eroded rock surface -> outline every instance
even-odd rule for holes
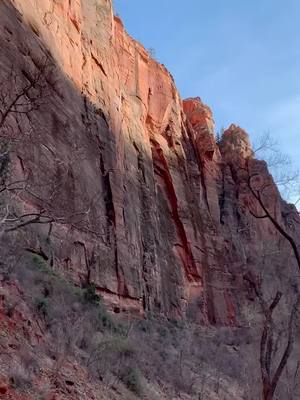
[[[265,201],[277,221],[296,237],[299,233],[295,209],[283,201],[265,163],[255,159],[247,132],[232,124],[219,141],[216,137],[212,112],[199,98],[181,100],[172,77],[163,65],[152,59],[144,47],[127,34],[121,20],[113,15],[111,0],[5,0],[0,3],[0,128],[9,139],[1,142],[0,169],[1,185],[6,186],[1,226],[12,226],[13,217],[28,214],[37,219],[15,231],[11,242],[3,235],[1,266],[8,264],[8,258],[18,259],[18,250],[41,257],[50,269],[82,288],[93,283],[110,309],[116,313],[127,311],[137,316],[154,315],[164,320],[193,321],[199,351],[222,347],[222,353],[212,356],[212,364],[204,364],[209,398],[242,399],[253,390],[255,399],[259,395],[258,350],[260,318],[255,297],[243,278],[249,273],[262,287],[266,299],[271,299],[279,288],[286,299],[280,303],[278,315],[287,316],[297,287],[294,281],[296,266],[289,245],[268,219],[259,218],[261,211],[245,184],[244,171],[250,167],[255,176],[254,185],[266,184]],[[1,329],[10,330],[5,338],[5,350],[17,360],[21,336],[33,354],[36,346],[47,339],[24,294],[15,282],[9,282],[3,277],[0,317]],[[70,361],[67,380],[72,383],[80,375],[80,379],[64,398],[95,398],[102,387],[86,386],[88,372]],[[39,86],[22,97],[22,103],[5,115],[5,108],[39,75]],[[6,378],[8,372],[0,369],[0,392],[18,398]],[[13,318],[5,312],[4,301],[13,293],[18,303]],[[189,375],[198,374],[197,388],[203,384],[198,362],[187,360]],[[158,379],[154,398],[170,398]],[[51,361],[45,353],[45,382],[51,381]],[[290,361],[294,368],[299,357],[298,346]],[[240,363],[243,358],[247,361],[243,372]]]
[[[239,325],[244,321],[243,273],[250,268],[259,276],[262,267],[257,260],[264,251],[261,244],[267,239],[273,247],[286,245],[269,221],[256,221],[241,205],[248,201],[240,186],[238,169],[246,157],[253,157],[247,133],[233,125],[226,131],[220,144],[216,143],[212,112],[199,98],[181,100],[171,75],[164,66],[152,59],[144,48],[127,34],[120,19],[113,16],[111,0],[63,1],[14,0],[13,5],[8,1],[1,2],[1,78],[5,78],[12,67],[19,75],[17,87],[25,85],[29,75],[35,73],[46,54],[50,53],[57,67],[45,80],[50,95],[37,111],[33,110],[23,129],[27,142],[15,145],[11,158],[12,172],[11,179],[26,180],[28,190],[19,192],[14,198],[22,212],[43,209],[53,218],[52,223],[28,227],[27,245],[33,252],[42,251],[53,266],[78,283],[93,282],[108,304],[117,312],[128,309],[139,314],[156,313],[173,318],[189,317],[206,324]],[[272,199],[279,219],[283,204],[275,186]],[[262,174],[268,175],[265,164],[257,161]],[[32,128],[30,137],[26,137],[27,127]]]

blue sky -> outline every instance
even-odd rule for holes
[[[114,0],[115,10],[122,18],[128,32],[146,47],[155,49],[156,58],[168,68],[174,77],[182,98],[198,96],[212,108],[217,128],[226,127],[231,123],[238,124],[249,132],[252,139],[268,130],[278,140],[283,150],[291,156],[296,167],[300,169],[300,0],[205,0]]]

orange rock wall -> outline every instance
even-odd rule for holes
[[[33,235],[29,242],[30,247],[42,247],[52,260],[53,265],[79,284],[83,284],[87,276],[96,284],[97,289],[116,312],[129,309],[138,313],[159,313],[173,318],[189,316],[204,323],[233,325],[243,318],[243,283],[241,277],[253,252],[259,252],[262,237],[276,244],[279,239],[273,228],[265,222],[263,227],[242,213],[237,206],[241,197],[231,155],[241,152],[244,157],[249,149],[243,139],[231,143],[232,131],[239,136],[240,128],[232,126],[225,135],[221,153],[215,140],[213,118],[210,109],[201,102],[200,98],[181,100],[172,77],[165,67],[152,59],[144,48],[127,34],[120,19],[113,16],[111,0],[14,0],[13,3],[22,16],[17,20],[8,0],[2,3],[2,26],[17,32],[19,47],[12,49],[3,34],[3,52],[8,56],[0,62],[4,68],[13,57],[18,57],[17,69],[27,68],[31,62],[26,55],[18,56],[19,49],[27,46],[36,58],[48,50],[57,64],[57,89],[46,108],[35,116],[42,144],[33,149],[18,147],[14,170],[15,176],[29,170],[33,189],[39,192],[39,198],[49,199],[49,206],[56,215],[72,216],[72,222],[60,222],[58,217],[53,225],[51,246],[46,247]],[[24,208],[34,209],[39,206],[37,199],[23,194],[19,199]],[[53,188],[38,186],[36,182],[51,182]],[[275,203],[280,205],[279,193],[275,191]],[[41,233],[46,235],[46,227],[40,227]],[[22,169],[16,159],[22,160]],[[52,149],[51,155],[44,148]],[[79,219],[73,215],[85,215]]]

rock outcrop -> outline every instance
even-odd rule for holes
[[[128,35],[120,19],[113,16],[111,0],[55,1],[14,0],[1,2],[1,81],[13,70],[16,76],[16,88],[22,88],[41,67],[41,59],[54,60],[55,67],[43,77],[44,89],[48,93],[38,110],[32,110],[21,128],[22,140],[16,141],[11,158],[11,181],[27,181],[26,190],[16,191],[13,199],[20,212],[42,212],[49,217],[48,223],[28,225],[27,248],[43,254],[52,265],[80,285],[92,281],[105,300],[116,313],[126,309],[142,315],[146,313],[162,314],[170,318],[191,318],[206,324],[239,325],[245,320],[245,291],[242,276],[250,267],[257,275],[261,274],[260,260],[265,250],[262,245],[267,239],[271,247],[285,246],[284,241],[268,221],[255,220],[242,206],[247,196],[241,191],[238,171],[240,163],[253,156],[247,133],[233,125],[225,132],[221,143],[216,143],[212,113],[198,98],[181,100],[172,77],[163,65],[152,59],[143,46]],[[281,220],[282,201],[275,187],[272,200],[277,214]],[[269,176],[265,164],[258,162],[262,174]],[[15,117],[12,113],[8,119],[13,122]],[[279,255],[275,263],[282,263]]]

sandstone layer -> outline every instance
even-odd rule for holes
[[[243,274],[251,269],[257,277],[269,270],[260,264],[267,241],[271,248],[281,248],[285,255],[286,244],[270,222],[253,218],[243,206],[249,197],[241,188],[238,171],[245,158],[253,159],[248,135],[239,127],[232,125],[224,134],[221,143],[216,142],[212,112],[199,98],[181,100],[172,77],[165,67],[152,58],[142,45],[128,36],[120,19],[113,16],[112,3],[108,0],[46,0],[13,0],[16,11],[9,1],[1,2],[1,77],[6,78],[13,68],[18,76],[16,86],[21,88],[38,69],[43,59],[54,60],[55,67],[45,79],[45,90],[50,93],[37,110],[32,110],[22,128],[26,141],[15,144],[11,157],[11,181],[26,181],[26,189],[13,194],[20,212],[38,212],[42,209],[52,219],[49,223],[28,226],[27,247],[30,251],[44,255],[52,266],[80,285],[93,282],[110,307],[116,312],[128,310],[138,314],[159,314],[172,319],[188,317],[205,324],[240,325],[246,319],[245,308],[247,293],[244,287]],[[273,187],[271,201],[281,224],[284,205],[264,163],[253,160],[262,174],[270,179]],[[279,255],[275,263],[279,266],[282,261]]]
[[[38,359],[41,368],[30,372],[34,378],[31,394],[37,387],[46,391],[49,399],[108,399],[137,399],[123,383],[118,382],[119,391],[107,387],[101,376],[91,381],[86,360],[95,317],[93,305],[88,310],[88,316],[78,321],[78,294],[94,288],[112,312],[129,321],[138,321],[133,329],[142,359],[146,399],[177,398],[194,399],[205,393],[208,399],[257,399],[260,395],[259,350],[262,316],[256,296],[246,278],[251,276],[269,303],[279,289],[284,294],[277,309],[278,333],[276,361],[285,343],[285,331],[292,303],[299,290],[297,266],[289,244],[262,211],[250,190],[245,175],[250,167],[253,187],[264,187],[264,204],[278,223],[297,241],[299,236],[299,217],[294,207],[283,201],[265,162],[256,159],[247,132],[233,124],[218,139],[212,113],[199,97],[182,100],[171,75],[164,66],[152,58],[144,47],[127,34],[120,18],[113,15],[112,0],[2,0],[0,4],[0,257],[0,356],[0,394],[12,399],[30,398],[19,394],[10,378],[12,366],[28,365],[28,356]],[[278,398],[288,398],[294,375],[288,371],[299,371],[298,329],[292,355],[277,392]],[[58,379],[53,381],[53,368],[57,368],[58,360],[51,352],[69,332],[85,339],[74,345],[76,352],[66,351]],[[56,316],[51,330],[43,313],[45,304],[38,302],[41,289],[46,301],[50,296],[61,325],[66,324],[66,330],[57,331]],[[42,270],[32,274],[34,260]],[[181,378],[183,396],[175,387]],[[107,330],[100,331],[101,338],[106,340]],[[187,394],[194,384],[197,394]]]

